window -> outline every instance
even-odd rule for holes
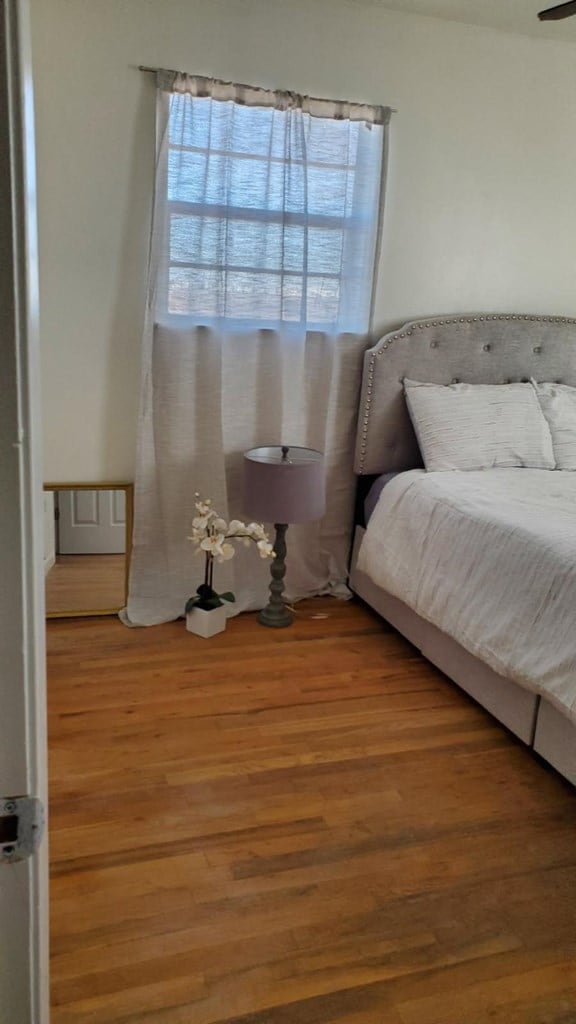
[[[300,326],[308,329],[366,331],[369,321],[378,223],[384,130],[383,124],[341,117],[315,116],[300,107],[263,106],[176,91],[169,96],[168,131],[165,172],[167,201],[164,312],[170,316],[190,318],[198,324],[225,320],[237,326]]]

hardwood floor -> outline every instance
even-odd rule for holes
[[[301,603],[294,628],[277,631],[260,627],[251,615],[231,620],[226,633],[206,641],[186,633],[183,622],[132,631],[113,619],[55,620],[48,625],[51,775],[52,943],[53,1024],[477,1024],[574,1024],[576,1020],[576,797],[573,790],[415,653],[411,647],[359,604],[319,600]]]
[[[60,613],[64,612],[121,608],[125,602],[125,584],[126,558],[125,554],[108,554],[84,555],[58,555],[56,562],[49,571],[46,577],[46,609],[48,613]]]

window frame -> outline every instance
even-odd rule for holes
[[[338,216],[334,215],[204,203],[170,198],[168,168],[171,151],[197,153],[208,159],[212,156],[219,156],[225,159],[257,161],[270,165],[305,166],[356,174],[358,162],[332,163],[316,160],[301,160],[255,152],[246,152],[171,142],[170,138],[172,106],[168,103],[168,136],[165,197],[167,234],[163,311],[158,321],[183,326],[213,326],[225,324],[235,330],[248,331],[280,328],[284,331],[331,331],[336,327],[337,318],[310,320],[305,312],[308,304],[306,282],[314,278],[338,282],[338,307],[341,301],[342,286],[345,280],[340,260],[339,269],[311,272],[305,269],[295,269],[207,263],[200,260],[172,258],[171,229],[173,217],[179,216],[202,219],[212,218],[222,224],[247,222],[301,227],[305,233],[309,229],[341,232],[344,238],[347,232],[363,225],[370,219],[365,216]],[[202,271],[220,271],[240,274],[265,275],[281,280],[291,278],[302,282],[301,316],[297,317],[232,316],[224,314],[208,314],[170,309],[171,271],[188,269]],[[365,333],[370,330],[373,294],[365,328],[353,327],[339,333]],[[374,260],[370,273],[373,282],[377,264],[379,230],[376,234]],[[373,215],[380,223],[383,205],[378,202]],[[331,117],[315,117],[315,120],[332,121]],[[191,97],[191,102],[200,97]]]

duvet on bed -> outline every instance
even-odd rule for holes
[[[544,695],[576,722],[576,472],[523,469],[496,469],[473,472],[428,472],[416,470],[400,474],[386,486],[371,517],[359,552],[358,567],[377,584],[458,642],[500,674]]]

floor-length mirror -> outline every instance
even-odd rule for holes
[[[126,601],[133,518],[133,484],[115,483],[46,484],[44,490],[44,564],[46,588],[46,613],[48,617],[59,617],[115,614],[124,606]]]

